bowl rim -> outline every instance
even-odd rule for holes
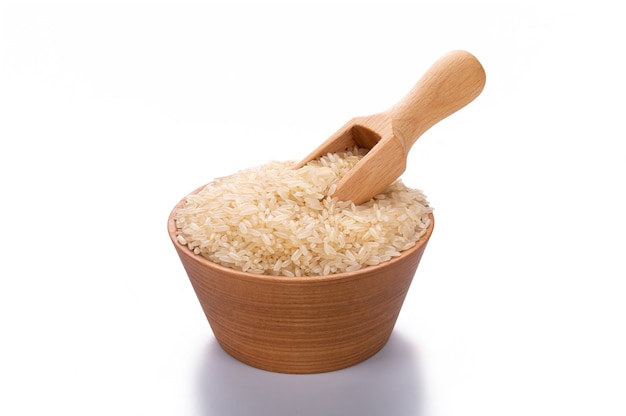
[[[355,278],[375,272],[380,269],[389,267],[398,262],[402,262],[411,255],[425,246],[431,237],[434,227],[434,216],[432,212],[428,214],[430,221],[425,233],[418,239],[412,247],[401,252],[401,255],[376,265],[368,266],[362,268],[355,271],[344,272],[327,275],[299,276],[290,277],[286,276],[251,273],[227,267],[212,261],[200,255],[196,254],[185,245],[181,244],[177,238],[177,227],[175,221],[175,215],[178,209],[184,205],[188,196],[195,193],[204,188],[205,185],[186,195],[186,196],[177,203],[170,213],[167,226],[169,235],[172,242],[176,248],[179,254],[184,255],[190,259],[222,273],[245,280],[249,280],[282,283],[310,283],[326,281],[341,280],[351,278]]]

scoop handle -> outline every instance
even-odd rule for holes
[[[457,50],[448,53],[437,60],[407,94],[396,104],[385,112],[392,122],[394,134],[402,143],[406,154],[419,137],[432,126],[460,109],[475,99],[483,90],[486,80],[485,72],[479,61],[471,54],[465,51]]]

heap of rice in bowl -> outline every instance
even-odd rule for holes
[[[178,230],[177,240],[195,253],[223,266],[249,273],[290,276],[304,276],[327,275],[355,270],[387,261],[413,246],[425,232],[430,223],[429,214],[432,210],[421,191],[408,188],[399,180],[389,186],[387,190],[366,203],[356,206],[351,201],[339,201],[331,196],[336,182],[365,155],[361,149],[329,154],[296,170],[294,162],[271,162],[262,166],[241,171],[233,175],[215,180],[198,192],[188,196],[183,207],[177,211],[175,219]]]

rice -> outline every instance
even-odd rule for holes
[[[187,197],[184,206],[176,211],[177,240],[195,253],[224,266],[249,273],[288,276],[305,276],[326,275],[356,270],[388,261],[415,245],[429,225],[431,209],[422,191],[408,188],[399,179],[367,203],[356,206],[351,201],[340,201],[332,197],[336,182],[363,157],[364,150],[355,149],[345,152],[329,154],[294,170],[295,162],[271,162],[262,166],[241,171],[227,177],[217,179],[198,192]]]

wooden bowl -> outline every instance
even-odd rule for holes
[[[172,211],[168,220],[168,232],[217,341],[226,352],[243,363],[268,371],[284,373],[319,373],[342,369],[366,360],[383,348],[390,336],[418,265],[433,230],[434,219],[431,213],[431,223],[426,232],[416,245],[390,261],[356,271],[325,276],[283,277],[247,273],[221,266],[195,254],[176,240],[175,212],[186,202],[184,198]]]

